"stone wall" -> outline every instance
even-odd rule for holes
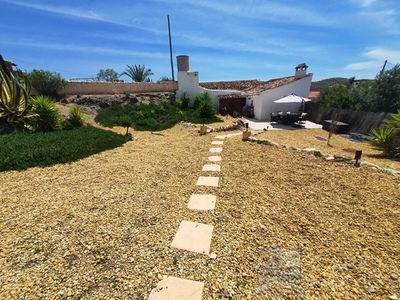
[[[73,95],[108,94],[121,94],[128,93],[132,94],[141,93],[173,92],[175,92],[178,88],[178,82],[172,81],[164,81],[166,82],[154,83],[136,83],[106,82],[69,82],[66,87],[62,93],[69,95]]]

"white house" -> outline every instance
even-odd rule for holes
[[[178,86],[177,97],[181,97],[185,91],[192,100],[195,94],[203,93],[207,92],[212,98],[215,105],[220,111],[225,108],[231,113],[236,112],[246,116],[246,114],[254,114],[254,118],[260,120],[270,120],[270,115],[272,112],[287,111],[298,111],[302,103],[288,103],[282,104],[274,103],[274,101],[290,94],[295,94],[301,97],[308,97],[312,80],[312,73],[307,73],[308,66],[304,63],[300,64],[295,67],[295,74],[292,76],[265,81],[253,80],[212,82],[199,83],[199,72],[193,72],[189,70],[189,57],[185,55],[177,56],[178,74]]]

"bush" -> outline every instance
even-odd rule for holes
[[[67,81],[61,77],[59,73],[42,70],[37,70],[35,69],[29,73],[28,72],[28,77],[31,82],[32,86],[38,94],[49,96],[56,97],[60,91],[64,89],[67,84]]]
[[[190,99],[186,92],[185,91],[182,95],[181,99],[182,103],[181,108],[184,109],[184,110],[189,108],[190,103]]]
[[[85,115],[83,111],[81,110],[79,106],[74,106],[70,108],[68,116],[68,120],[72,126],[72,127],[77,128],[82,127],[84,124],[85,119]]]
[[[193,107],[195,109],[199,108],[201,100],[202,100],[202,95],[200,94],[195,94],[193,104],[192,108]]]
[[[371,133],[374,138],[375,139],[369,140],[370,144],[383,151],[387,156],[392,157],[400,157],[400,108],[396,114],[391,114],[391,119],[386,120],[383,125],[378,130],[372,129]]]
[[[61,122],[61,118],[57,107],[52,99],[46,96],[36,96],[31,99],[32,105],[32,110],[31,110],[34,115],[32,119],[31,125],[35,131],[53,131],[59,129]]]
[[[120,125],[119,121],[120,117],[126,115],[131,117],[133,121],[132,127],[136,130],[151,131],[155,131],[162,130],[173,127],[176,124],[183,120],[188,122],[200,124],[204,121],[200,116],[199,110],[190,109],[186,110],[182,110],[175,106],[169,105],[165,108],[161,105],[157,105],[153,103],[147,104],[148,105],[142,103],[138,105],[127,104],[123,106],[116,104],[112,105],[111,107],[100,110],[94,120],[104,126],[110,127]],[[207,119],[206,123],[220,122],[222,121],[214,115]]]
[[[65,131],[43,132],[28,134],[19,133],[0,136],[0,153],[3,153],[0,157],[0,171],[15,170],[24,170],[30,167],[45,167],[54,165],[60,163],[69,163],[103,151],[115,148],[123,145],[126,141],[124,136],[108,130],[104,130],[90,126],[85,126],[78,129]]]
[[[203,93],[200,98],[199,109],[199,116],[202,118],[210,118],[215,115],[216,115],[217,111],[212,101],[212,100],[211,96],[207,93]]]

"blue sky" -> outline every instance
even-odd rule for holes
[[[295,66],[304,61],[309,67],[308,71],[314,74],[314,81],[334,77],[374,78],[383,67],[384,61],[388,60],[387,69],[400,62],[400,1],[396,0],[225,0],[93,0],[89,1],[75,0],[0,0],[1,17],[0,22],[0,53],[5,59],[12,60],[23,70],[42,69],[60,73],[65,79],[95,77],[100,69],[112,68],[119,73],[125,70],[128,65],[143,64],[155,73],[151,78],[154,82],[164,76],[171,77],[167,16],[170,15],[175,75],[177,71],[176,55],[188,55],[190,59],[190,71],[199,71],[200,82],[251,79],[266,80],[293,75]],[[120,78],[129,81],[127,77]]]

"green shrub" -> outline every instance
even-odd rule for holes
[[[70,108],[68,116],[68,119],[71,124],[74,128],[82,127],[84,124],[85,119],[85,115],[84,113],[79,106],[74,106]]]
[[[195,94],[193,104],[192,108],[193,107],[195,109],[199,108],[200,104],[200,103],[202,100],[202,94]]]
[[[67,81],[61,77],[59,73],[42,70],[37,70],[35,69],[29,73],[28,72],[28,77],[32,83],[32,87],[36,90],[38,94],[55,97],[64,89],[67,84]]]
[[[186,92],[184,92],[181,97],[181,99],[182,103],[181,108],[184,109],[184,110],[189,108],[190,104],[190,99]]]
[[[182,107],[182,100],[179,98],[178,97],[175,101],[175,106],[181,109]]]
[[[126,143],[125,136],[108,130],[104,130],[90,126],[85,126],[80,128],[66,131],[42,132],[27,134],[20,133],[4,135],[0,135],[0,153],[3,153],[0,157],[0,171],[15,170],[24,170],[31,167],[44,167],[54,165],[60,163],[70,163],[100,152],[118,147]]]
[[[199,106],[199,116],[202,118],[210,118],[215,115],[216,115],[217,111],[212,101],[212,100],[211,96],[207,93],[205,93],[201,95]]]
[[[201,124],[203,121],[198,110],[191,109],[185,110],[181,110],[176,106],[170,105],[164,108],[160,105],[157,105],[153,103],[147,104],[140,103],[142,104],[136,105],[130,104],[122,106],[117,104],[111,106],[111,107],[100,110],[95,119],[96,122],[104,126],[110,127],[119,125],[119,117],[126,115],[131,117],[133,121],[132,127],[136,130],[151,131],[158,131],[173,127],[173,126],[181,121],[187,121],[193,123]],[[221,120],[214,115],[206,120],[207,123],[220,122]]]
[[[61,122],[61,118],[57,107],[52,99],[46,96],[36,96],[32,98],[32,112],[36,115],[32,119],[32,125],[35,131],[53,131],[59,129]]]
[[[397,114],[390,114],[391,118],[386,120],[382,126],[377,130],[373,129],[371,132],[373,138],[372,140],[368,140],[370,144],[383,151],[387,156],[392,157],[400,157],[400,110],[398,110]]]

